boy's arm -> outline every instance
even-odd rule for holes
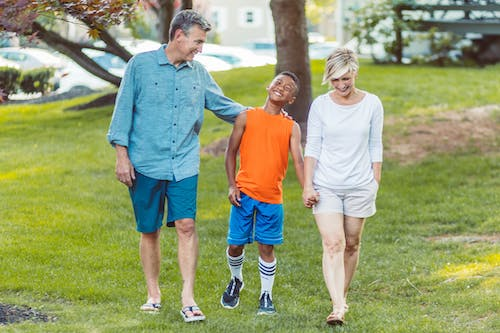
[[[236,206],[240,206],[240,192],[236,185],[236,158],[239,148],[241,140],[243,134],[245,129],[247,115],[245,111],[238,115],[234,124],[232,132],[230,136],[227,149],[225,155],[225,166],[226,174],[228,181],[229,189],[228,198],[231,203]]]
[[[304,183],[304,163],[302,151],[301,140],[301,131],[298,123],[294,122],[294,123],[290,140],[290,151],[292,155],[293,160],[296,174],[298,181],[303,189]]]

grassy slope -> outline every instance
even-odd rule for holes
[[[180,321],[179,289],[181,283],[176,260],[176,239],[173,230],[164,230],[162,284],[164,307],[160,315],[150,316],[138,313],[137,308],[144,300],[145,290],[137,250],[138,239],[126,189],[113,179],[114,153],[104,140],[112,108],[93,109],[83,112],[64,112],[64,108],[90,99],[82,99],[36,106],[1,106],[0,114],[0,302],[28,305],[58,318],[57,322],[46,324],[24,323],[1,328],[7,332],[23,331],[38,332],[182,332],[194,329]],[[348,325],[336,330],[349,332],[490,332],[499,325],[498,308],[500,251],[496,243],[431,242],[428,237],[441,235],[486,234],[498,233],[499,159],[494,156],[480,156],[468,152],[449,156],[434,156],[417,165],[401,166],[386,160],[382,187],[378,199],[378,214],[369,220],[365,230],[360,264],[349,298]],[[300,203],[300,189],[291,171],[285,183],[286,242],[277,249],[279,264],[274,293],[279,315],[273,318],[255,318],[259,285],[255,246],[248,246],[244,273],[246,282],[240,307],[232,311],[223,310],[217,302],[229,276],[224,257],[228,209],[223,159],[204,156],[202,160],[199,197],[198,231],[201,239],[196,298],[209,318],[206,322],[195,326],[196,330],[211,332],[246,332],[250,331],[311,332],[327,330],[324,321],[330,306],[321,273],[321,243],[311,215]],[[485,70],[363,65],[358,86],[378,94],[384,103],[387,113],[401,116],[498,103],[500,65]],[[248,105],[260,105],[265,97],[264,87],[273,74],[272,67],[260,69],[242,69],[215,75],[227,95]],[[231,128],[207,113],[201,141],[206,144],[227,134]],[[322,64],[315,61],[313,82],[320,82]],[[315,95],[326,90],[317,84],[313,89]]]

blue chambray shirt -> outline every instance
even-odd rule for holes
[[[151,178],[162,180],[179,180],[199,174],[200,154],[199,133],[202,126],[205,107],[218,117],[228,122],[233,123],[237,115],[246,108],[224,96],[221,89],[203,66],[198,61],[186,62],[177,67],[171,64],[166,56],[164,43],[158,50],[137,54],[129,61],[117,95],[114,111],[107,136],[108,141],[113,145],[117,144],[128,147],[129,158],[137,171]]]

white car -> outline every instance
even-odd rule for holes
[[[310,59],[325,59],[336,49],[340,46],[338,42],[321,42],[319,43],[315,43],[309,44],[309,55]]]
[[[113,74],[122,77],[125,71],[126,63],[118,56],[102,51],[90,49],[83,49],[83,52],[99,64],[99,65]],[[157,42],[149,40],[118,39],[118,42],[134,55],[141,52],[156,50],[162,45]],[[224,71],[233,68],[231,64],[217,57],[211,56],[204,54],[199,54],[194,58],[198,61],[203,64],[208,71]],[[103,46],[104,44],[98,42],[96,46]]]
[[[9,47],[7,48],[0,48],[0,56],[6,59],[14,62],[19,65],[21,70],[29,70],[39,68],[55,68],[56,72],[53,81],[55,91],[59,88],[61,78],[66,74],[65,72],[66,62],[60,57],[51,52],[44,49],[38,48]]]
[[[1,56],[0,57],[0,67],[6,67],[15,68],[19,70],[21,69],[20,65],[17,63],[13,61],[9,60],[6,59]]]
[[[216,57],[210,56],[203,54],[197,54],[193,59],[201,63],[209,72],[220,71],[224,71],[232,69],[233,67],[232,65]]]
[[[215,44],[205,43],[203,47],[202,54],[218,58],[228,63],[234,67],[253,67],[269,65],[275,65],[277,61],[275,57],[262,55],[257,54],[246,48],[240,47],[227,46],[223,46]]]

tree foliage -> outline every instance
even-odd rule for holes
[[[411,30],[411,22],[404,19],[399,5],[412,5],[416,2],[412,0],[379,0],[369,2],[364,6],[354,11],[354,19],[350,25],[351,32],[357,40],[359,44],[372,45],[379,43],[383,44],[384,48],[388,55],[388,59],[378,59],[373,55],[375,61],[394,61],[400,63],[402,60],[402,55],[403,47],[409,43],[409,38],[403,38],[402,32],[406,30]]]
[[[125,61],[129,60],[132,55],[115,40],[107,30],[111,26],[132,20],[139,4],[153,11],[158,15],[160,23],[160,37],[163,42],[168,41],[168,28],[175,9],[185,9],[192,8],[194,2],[190,0],[49,0],[0,0],[0,31],[13,32],[20,35],[36,36],[54,49],[66,55],[89,72],[105,80],[118,86],[121,79],[100,66],[82,51],[85,48],[108,52],[117,55]],[[310,74],[307,41],[307,26],[305,16],[305,0],[271,0],[271,7],[275,24],[278,63],[275,70],[293,70],[299,77],[302,84],[301,92],[291,109],[291,114],[304,126],[311,99]],[[88,34],[95,39],[100,38],[106,46],[97,47],[93,43],[72,41],[65,38],[52,29],[50,23],[59,20],[66,20],[67,17],[73,17],[88,27]],[[332,3],[334,0],[307,0],[311,3],[324,4]]]
[[[318,24],[323,16],[327,15],[331,15],[335,10],[336,0],[306,0],[306,16],[309,22],[313,24]]]
[[[108,52],[117,55],[125,61],[129,60],[132,55],[115,40],[108,32],[107,28],[133,19],[138,3],[134,0],[30,0],[0,0],[0,32],[12,32],[20,35],[24,35],[42,40],[49,46],[72,59],[87,71],[115,85],[119,85],[121,78],[112,74],[108,70],[103,68],[81,50],[85,48]],[[51,30],[51,26],[58,26],[53,22],[66,21],[69,16],[87,26],[89,36],[95,39],[101,39],[106,46],[96,47],[93,43],[72,41],[65,38],[55,30]],[[143,0],[142,3],[149,3],[149,0]]]

